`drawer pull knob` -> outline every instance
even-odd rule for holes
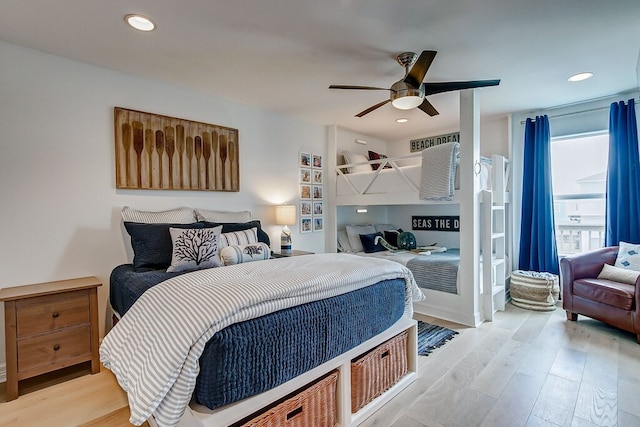
[[[52,315],[53,318],[57,318],[59,317],[59,313],[57,312],[53,312]]]
[[[59,344],[55,344],[53,347],[54,352],[55,351],[58,351],[60,349],[60,345]]]

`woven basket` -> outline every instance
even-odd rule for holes
[[[336,400],[336,387],[338,375],[338,371],[333,371],[327,376],[279,404],[245,423],[241,427],[334,427],[337,423]]]
[[[512,272],[510,286],[510,293],[513,305],[527,309],[539,311],[552,311],[556,309],[556,303],[559,297],[559,280],[558,276],[550,273],[530,271],[517,270]]]
[[[352,413],[356,412],[392,386],[403,376],[407,373],[407,341],[408,333],[405,331],[351,362],[351,405]]]

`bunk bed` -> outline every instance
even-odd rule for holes
[[[328,197],[336,209],[330,213],[335,230],[328,228],[327,246],[329,251],[337,238],[338,227],[337,208],[343,206],[383,206],[398,205],[417,206],[451,204],[459,206],[461,228],[459,249],[460,253],[457,293],[446,292],[424,288],[418,283],[426,297],[424,301],[414,303],[414,312],[436,317],[471,326],[477,326],[484,321],[492,321],[495,311],[504,310],[505,301],[508,297],[509,253],[508,234],[508,177],[510,170],[509,161],[500,155],[492,155],[490,162],[479,156],[479,134],[477,104],[473,94],[461,92],[460,153],[456,168],[456,190],[452,199],[447,201],[421,200],[419,196],[420,152],[397,157],[382,158],[356,163],[346,163],[339,160],[345,147],[354,148],[340,141],[339,132],[337,128],[329,136],[329,166],[333,172],[329,177]],[[379,166],[370,172],[366,168],[366,164]]]

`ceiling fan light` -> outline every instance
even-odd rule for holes
[[[416,96],[406,96],[397,98],[392,101],[392,105],[396,108],[402,110],[409,110],[417,107],[422,104],[423,100],[422,97]]]

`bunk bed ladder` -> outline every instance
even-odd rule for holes
[[[482,258],[483,308],[485,320],[492,321],[496,311],[501,311],[505,310],[506,294],[506,204],[505,192],[506,188],[505,171],[505,158],[494,155],[492,169],[492,191],[482,190],[483,227]]]

